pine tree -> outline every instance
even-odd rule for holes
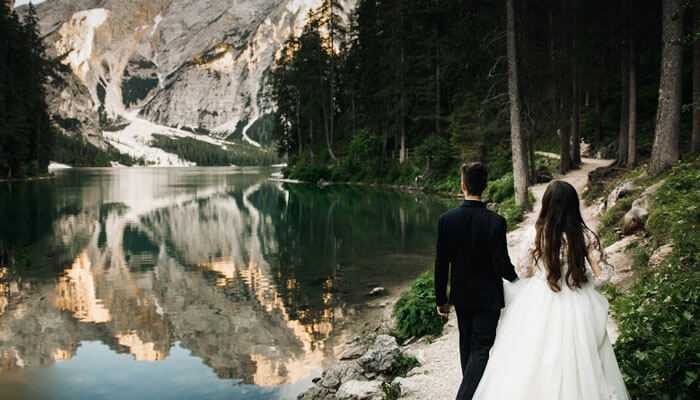
[[[680,114],[681,110],[682,80],[682,49],[683,19],[684,7],[681,0],[664,0],[662,4],[663,15],[662,60],[658,107],[656,120],[655,135],[649,169],[650,174],[656,174],[668,168],[679,159]]]

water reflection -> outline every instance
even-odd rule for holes
[[[113,354],[129,354],[133,363],[119,368],[132,384],[143,362],[175,368],[172,358],[196,357],[219,379],[237,381],[237,387],[212,385],[209,389],[235,397],[245,392],[248,398],[292,398],[319,369],[334,360],[338,344],[343,342],[363,305],[369,284],[393,285],[414,277],[430,259],[434,221],[445,205],[426,197],[351,188],[319,188],[269,183],[263,173],[234,173],[225,169],[150,169],[66,171],[57,181],[0,187],[0,205],[5,223],[0,228],[0,338],[0,386],[12,387],[19,380],[47,390],[67,383],[34,370],[63,361],[77,368],[94,362],[100,369],[112,362]],[[188,372],[204,380],[206,371],[194,366]],[[93,394],[100,390],[96,385],[76,386]],[[57,396],[69,398],[71,393],[57,389]],[[82,370],[100,383],[97,372]],[[201,394],[202,387],[180,390]],[[124,393],[108,393],[106,397],[120,398]],[[166,398],[165,389],[153,389]]]

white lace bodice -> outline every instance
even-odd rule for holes
[[[516,271],[520,278],[526,278],[534,277],[546,280],[547,275],[546,268],[541,259],[537,259],[533,254],[535,247],[535,243],[536,229],[533,227],[528,229],[522,242],[519,251],[516,266]],[[587,274],[590,282],[599,287],[612,279],[613,270],[612,266],[607,263],[605,254],[597,239],[590,233],[586,233],[586,240],[588,254],[586,260]],[[562,257],[562,276],[566,274],[567,264],[566,257]]]

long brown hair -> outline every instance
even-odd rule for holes
[[[551,289],[558,293],[561,289],[560,283],[562,276],[562,253],[566,255],[568,267],[565,276],[565,282],[570,289],[579,288],[588,281],[585,262],[587,257],[587,248],[585,232],[590,232],[597,241],[597,236],[587,227],[581,215],[578,195],[574,187],[565,181],[554,181],[549,184],[543,197],[541,210],[536,225],[536,236],[533,254],[536,260],[542,259],[547,271],[547,280]]]

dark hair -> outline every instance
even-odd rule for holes
[[[487,187],[488,173],[486,168],[482,163],[476,162],[475,163],[463,164],[461,168],[461,179],[468,191],[470,195],[480,196]]]
[[[537,259],[542,259],[546,267],[548,284],[553,291],[557,292],[561,290],[560,281],[562,277],[562,251],[567,258],[568,266],[565,277],[566,284],[571,288],[579,288],[587,281],[585,261],[587,256],[587,246],[584,232],[590,232],[599,244],[597,236],[587,227],[581,215],[578,195],[574,187],[565,181],[553,181],[547,188],[542,200],[542,207],[536,225],[536,231],[535,248],[532,255]]]

